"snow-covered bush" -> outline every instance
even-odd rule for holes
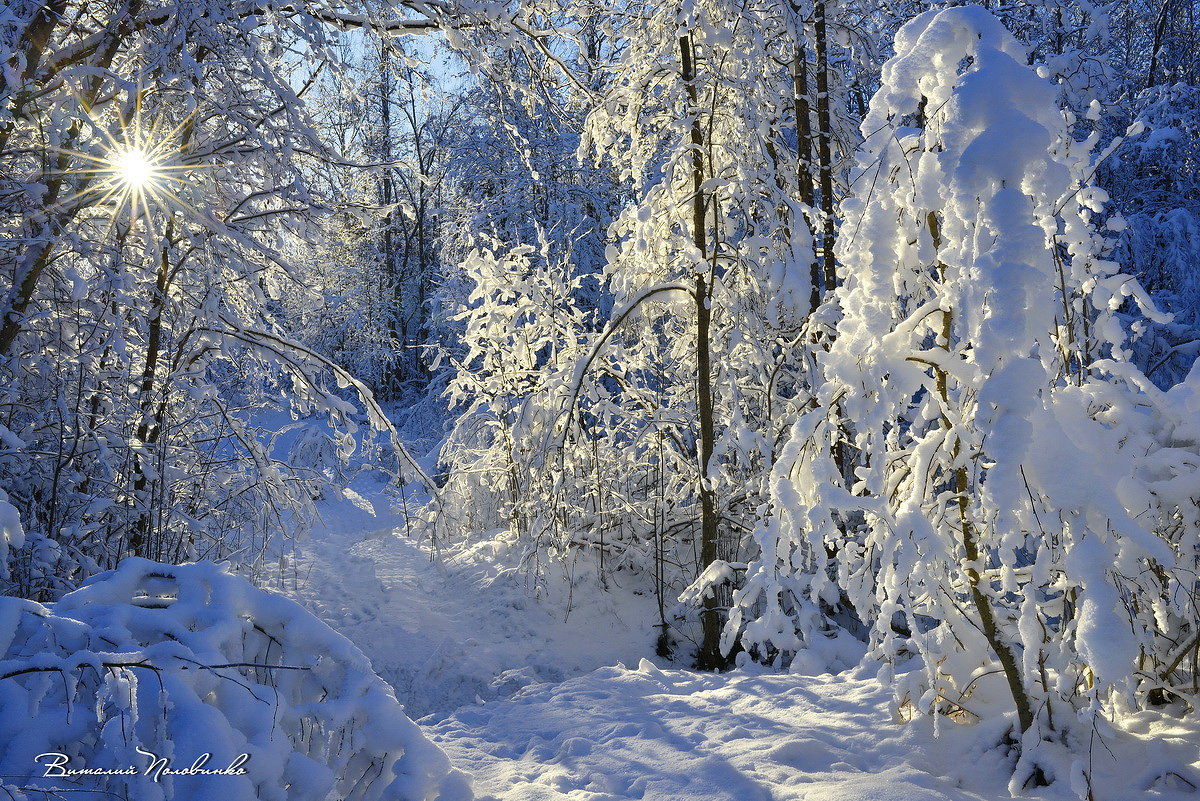
[[[538,456],[562,401],[565,379],[561,376],[581,350],[586,331],[585,314],[571,296],[580,279],[572,276],[569,264],[553,259],[547,249],[524,245],[508,248],[496,241],[470,251],[461,268],[473,285],[468,297],[453,319],[463,324],[461,359],[448,354],[455,371],[446,394],[457,416],[453,430],[441,447],[441,460],[449,471],[449,481],[440,494],[439,533],[479,532],[501,526],[541,543],[554,522],[554,482],[541,473]]]
[[[1200,352],[1200,145],[1200,87],[1179,84],[1148,89],[1138,97],[1134,131],[1101,166],[1100,177],[1113,194],[1114,205],[1124,218],[1114,256],[1124,270],[1138,277],[1162,307],[1175,315],[1171,321],[1150,326],[1135,344],[1136,360],[1161,388],[1179,382]]]
[[[358,649],[292,601],[257,589],[212,563],[170,566],[132,557],[51,605],[0,597],[0,770],[9,789],[22,788],[34,799],[61,787],[88,798],[163,799],[223,798],[227,801],[322,801],[327,798],[408,801],[470,801],[467,778],[451,769],[445,755],[405,716],[394,695]],[[168,758],[170,771],[188,769],[207,753],[206,771],[235,768],[226,775],[156,773],[153,757]],[[62,770],[87,768],[127,773],[62,777]]]

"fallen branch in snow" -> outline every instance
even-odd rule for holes
[[[58,666],[52,667],[31,667],[0,674],[0,680],[10,679],[23,675],[44,672],[63,672],[86,668],[123,669],[132,668],[147,669],[160,672],[168,669],[185,670],[212,670],[234,668],[245,668],[308,671],[313,669],[306,666],[276,665],[253,663],[232,663],[212,665],[179,665],[168,668],[151,664],[144,660],[124,662],[107,662],[96,663],[81,661],[69,667]]]

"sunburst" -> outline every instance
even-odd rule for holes
[[[111,207],[113,220],[126,214],[133,218],[148,218],[153,210],[179,208],[187,206],[179,194],[188,181],[194,166],[183,161],[178,142],[178,136],[186,122],[164,132],[155,126],[144,126],[137,119],[116,136],[110,135],[101,154],[84,158],[93,165],[78,172],[90,172],[96,179],[89,192],[98,196],[95,205],[101,207]]]
[[[162,179],[156,163],[151,156],[141,149],[135,147],[114,155],[112,159],[114,177],[122,183],[132,191],[144,191],[151,188]]]
[[[114,131],[99,125],[91,126],[96,146],[89,151],[69,149],[59,151],[77,163],[67,171],[80,175],[83,180],[74,194],[63,202],[84,201],[88,206],[109,216],[109,229],[120,220],[128,220],[131,224],[140,218],[148,221],[153,211],[187,210],[190,206],[181,195],[192,179],[191,173],[198,168],[187,157],[183,140],[190,137],[191,116],[171,126],[146,119],[139,102],[132,115]]]

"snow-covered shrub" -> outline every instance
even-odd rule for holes
[[[539,470],[538,456],[562,401],[564,371],[579,353],[586,330],[585,315],[571,296],[580,279],[572,277],[569,264],[551,258],[548,249],[524,245],[507,248],[497,241],[477,248],[470,252],[461,268],[473,285],[470,294],[453,319],[463,324],[461,360],[449,354],[455,373],[446,390],[452,409],[458,413],[454,428],[441,449],[441,460],[449,471],[449,481],[440,493],[439,532],[478,532],[504,526],[539,543],[554,520],[554,487]]]
[[[468,781],[404,714],[391,691],[356,647],[289,599],[259,590],[211,562],[171,566],[132,557],[51,605],[0,597],[0,770],[9,786],[51,794],[54,787],[88,791],[80,796],[143,800],[219,798],[229,801],[322,801],[327,798],[408,801],[470,801]],[[155,772],[147,753],[170,760],[170,770],[184,770],[208,753],[207,770],[238,769],[238,775],[173,775]],[[49,764],[65,769],[134,770],[125,774],[64,777]]]
[[[1184,379],[1164,392],[1131,363],[1109,362],[1096,365],[1124,383],[1096,384],[1079,389],[1087,395],[1075,404],[1094,410],[1106,424],[1105,439],[1096,440],[1092,458],[1118,462],[1124,473],[1108,476],[1116,481],[1115,494],[1141,527],[1156,534],[1170,556],[1140,563],[1123,554],[1113,564],[1127,620],[1137,643],[1136,653],[1128,646],[1125,655],[1134,657],[1129,682],[1154,703],[1185,699],[1193,708],[1200,646],[1200,587],[1195,580],[1200,570],[1200,366],[1194,364]]]
[[[12,548],[19,548],[24,545],[25,535],[19,512],[9,501],[6,493],[0,490],[0,579],[7,579],[9,575],[9,557]]]
[[[1137,276],[1164,309],[1174,314],[1174,320],[1150,326],[1135,344],[1135,359],[1160,387],[1167,387],[1181,380],[1200,351],[1200,125],[1200,87],[1180,84],[1150,88],[1139,96],[1134,131],[1101,166],[1100,177],[1113,194],[1115,208],[1124,216],[1114,256],[1125,271]]]

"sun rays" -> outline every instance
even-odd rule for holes
[[[192,119],[190,115],[177,122],[147,119],[139,103],[133,114],[114,130],[88,114],[91,148],[60,148],[58,152],[73,164],[62,171],[76,178],[74,192],[62,203],[82,203],[97,212],[97,218],[108,218],[108,232],[119,222],[135,223],[138,219],[149,221],[154,212],[170,212],[190,209],[186,191],[198,166],[187,159],[186,142],[191,136]]]
[[[145,125],[136,116],[134,122],[114,135],[108,134],[104,148],[99,155],[79,154],[90,166],[76,171],[92,177],[84,191],[96,197],[94,206],[111,209],[112,220],[125,216],[148,219],[153,211],[177,209],[188,206],[180,194],[195,167],[183,161],[178,142],[178,134],[187,125],[186,121],[166,131],[152,125]]]

